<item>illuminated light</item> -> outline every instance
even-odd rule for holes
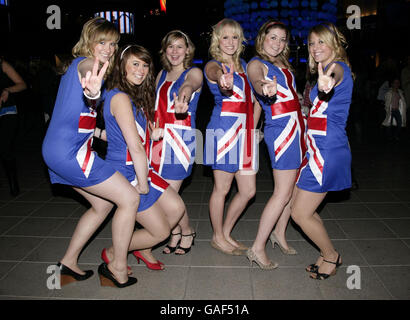
[[[160,5],[161,11],[165,12],[166,14],[166,0],[160,0]]]
[[[96,17],[101,17],[111,22],[115,25],[116,25],[119,32],[122,33],[133,34],[134,32],[134,16],[132,13],[120,11],[106,11],[104,12],[99,12],[94,15]]]

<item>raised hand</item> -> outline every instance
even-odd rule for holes
[[[270,80],[261,80],[262,84],[261,83],[263,95],[267,96],[268,97],[272,97],[276,95],[277,91],[277,80],[276,76],[274,76],[272,81]]]
[[[99,62],[98,58],[95,58],[94,64],[92,70],[87,72],[84,78],[81,79],[81,83],[82,87],[84,90],[85,94],[92,97],[97,96],[100,91],[100,90],[105,73],[108,67],[109,63],[107,60],[102,67],[98,73]]]
[[[159,120],[158,118],[155,124],[149,121],[149,125],[151,132],[151,139],[155,141],[157,141],[163,138],[164,134],[164,130],[163,128],[159,128]]]
[[[230,71],[228,72],[226,68],[225,64],[222,63],[222,67],[223,73],[219,79],[219,84],[222,89],[225,90],[229,91],[233,89],[233,78],[234,68],[233,64],[230,64],[229,67]]]
[[[176,113],[180,113],[182,114],[187,112],[188,108],[189,108],[188,103],[189,98],[185,96],[185,93],[183,93],[179,96],[178,97],[174,91],[173,95],[174,99],[174,103],[175,111]]]
[[[325,92],[326,94],[330,92],[333,88],[335,85],[335,79],[331,76],[336,65],[335,63],[331,65],[327,71],[323,73],[323,68],[321,62],[319,62],[318,67],[318,82],[317,80],[318,86],[318,90],[321,91]]]

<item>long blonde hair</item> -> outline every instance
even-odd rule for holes
[[[343,62],[348,65],[351,70],[351,67],[345,48],[347,48],[347,43],[345,38],[343,34],[330,22],[325,22],[327,23],[322,23],[315,26],[310,29],[308,37],[308,44],[309,46],[311,34],[314,33],[329,47],[331,48],[335,55],[334,61],[339,61]],[[317,69],[318,63],[316,63],[309,50],[309,55],[308,64],[309,70],[311,74],[317,74]]]
[[[188,52],[184,58],[183,63],[184,69],[187,69],[193,65],[193,61],[195,52],[195,46],[187,35],[183,32],[179,30],[174,30],[169,32],[168,32],[166,36],[162,39],[161,44],[161,48],[159,52],[160,56],[160,60],[163,67],[166,71],[170,72],[172,67],[166,56],[166,51],[168,46],[174,41],[178,39],[183,39],[185,44],[188,49]]]
[[[267,35],[271,29],[275,28],[283,30],[286,32],[286,38],[287,42],[284,49],[278,56],[279,61],[288,69],[294,71],[289,61],[290,51],[289,44],[290,33],[286,26],[282,22],[274,20],[269,20],[263,24],[259,30],[257,36],[255,40],[255,46],[256,54],[262,59],[268,61],[272,61],[269,57],[264,51],[263,44]]]
[[[240,62],[240,58],[245,49],[244,43],[245,41],[243,30],[240,24],[233,19],[225,18],[212,27],[213,32],[212,33],[211,42],[209,50],[209,54],[216,60],[223,63],[228,63],[223,58],[222,53],[219,47],[219,41],[222,35],[222,29],[226,26],[231,27],[236,35],[238,36],[239,40],[239,45],[237,50],[233,56],[234,65],[236,70],[243,70],[242,66]]]

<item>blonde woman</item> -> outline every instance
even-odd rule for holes
[[[270,156],[274,182],[274,191],[267,203],[262,213],[256,238],[252,247],[247,253],[249,261],[256,261],[262,269],[274,269],[278,265],[269,260],[265,251],[266,242],[269,237],[273,247],[276,243],[284,254],[292,255],[297,254],[296,250],[287,244],[285,233],[291,213],[289,203],[295,183],[296,174],[304,156],[306,149],[304,138],[305,126],[295,85],[295,78],[292,72],[292,68],[288,60],[290,51],[288,44],[290,32],[282,22],[274,20],[270,20],[263,24],[259,31],[255,42],[255,46],[257,55],[248,63],[247,72],[254,91],[265,113],[265,120],[264,139]]]
[[[312,28],[308,36],[309,66],[311,73],[318,73],[317,83],[311,91],[310,96],[313,105],[310,110],[307,123],[307,153],[302,163],[292,199],[292,218],[320,250],[320,255],[317,261],[306,268],[312,278],[320,280],[326,279],[330,276],[335,274],[337,269],[342,263],[340,254],[335,250],[322,221],[316,210],[325,197],[328,191],[342,190],[351,187],[351,154],[345,129],[352,96],[353,82],[350,66],[344,47],[346,43],[345,38],[332,23],[322,23]]]
[[[139,204],[139,193],[148,193],[146,157],[144,148],[136,149],[134,161],[142,163],[137,173],[139,183],[135,188],[118,172],[96,154],[91,148],[92,140],[96,123],[96,102],[101,94],[100,90],[106,70],[110,69],[119,39],[119,33],[113,24],[101,18],[94,18],[84,24],[80,40],[73,49],[74,59],[62,77],[52,117],[43,144],[42,151],[44,159],[49,169],[51,183],[70,185],[92,205],[83,215],[77,225],[65,255],[58,264],[61,272],[61,285],[76,281],[86,280],[94,274],[92,270],[82,271],[78,265],[78,259],[82,249],[113,208],[113,203],[117,205],[112,224],[114,257],[107,267],[119,288],[134,284],[137,280],[127,275],[127,252],[135,221],[135,213]]]
[[[209,52],[213,59],[206,64],[204,72],[211,92],[214,96],[215,103],[210,121],[207,127],[204,157],[204,164],[213,167],[214,186],[209,202],[210,218],[213,229],[213,234],[211,242],[212,247],[226,254],[235,255],[244,255],[248,247],[231,237],[231,231],[250,199],[254,197],[256,189],[256,182],[255,177],[257,161],[256,146],[254,132],[254,105],[252,92],[246,73],[246,62],[240,58],[244,48],[244,38],[243,31],[239,23],[231,19],[224,19],[213,27],[211,42]],[[231,187],[234,177],[237,184],[238,190],[229,205],[224,220],[224,209],[225,199]]]

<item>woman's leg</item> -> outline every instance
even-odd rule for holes
[[[301,227],[303,231],[319,248],[323,256],[323,260],[336,261],[338,254],[335,250],[322,221],[315,211],[325,197],[327,193],[315,193],[300,189],[296,187],[296,192],[292,201],[292,211],[291,215],[294,221]],[[321,263],[319,270],[320,273],[325,273],[329,274],[335,268],[335,264]]]
[[[213,170],[214,180],[214,185],[212,193],[210,197],[209,204],[210,218],[213,229],[213,234],[212,239],[218,246],[224,250],[228,251],[232,251],[236,249],[236,247],[226,240],[224,235],[223,228],[223,223],[224,209],[225,199],[231,187],[232,181],[235,175],[234,173],[227,172],[219,170]]]
[[[256,237],[252,249],[264,265],[270,262],[265,252],[266,241],[269,237],[272,230],[281,215],[285,214],[284,218],[282,219],[280,227],[285,229],[291,212],[284,212],[285,207],[287,206],[291,197],[297,170],[278,170],[274,169],[273,174],[275,186],[274,187],[274,191],[267,203],[262,213]],[[287,245],[284,236],[284,229],[283,232],[283,239],[281,234],[278,240],[282,240],[282,246]]]
[[[250,199],[254,198],[256,191],[256,174],[245,174],[241,171],[235,172],[235,177],[238,187],[238,191],[230,203],[228,207],[227,212],[223,226],[223,233],[226,240],[232,245],[239,248],[239,245],[230,235],[234,226],[248,203]]]

